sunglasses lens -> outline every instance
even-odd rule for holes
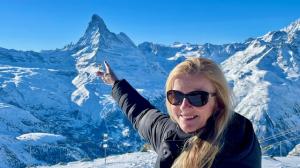
[[[181,92],[173,90],[169,90],[167,93],[167,98],[170,104],[175,105],[180,105],[182,103],[184,96]]]
[[[208,101],[208,99],[209,93],[202,91],[196,91],[189,93],[187,96],[188,100],[191,105],[199,107],[205,105]]]

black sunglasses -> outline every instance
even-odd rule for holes
[[[216,96],[216,93],[209,93],[205,91],[193,91],[189,93],[185,94],[179,91],[175,90],[170,90],[168,91],[167,92],[167,98],[170,104],[175,105],[181,105],[182,103],[184,98],[186,98],[191,105],[198,107],[204,106],[208,102],[209,96]]]

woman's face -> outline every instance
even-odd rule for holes
[[[204,106],[198,107],[191,105],[185,97],[180,105],[171,105],[171,112],[175,120],[179,125],[182,130],[187,133],[192,133],[205,126],[208,119],[213,113],[216,108],[216,103],[215,96],[213,97],[209,96],[208,102]],[[210,80],[208,80],[205,76],[201,75],[183,75],[175,78],[172,90],[176,90],[181,92],[185,94],[189,93],[193,91],[205,91],[211,93],[215,93],[215,89]]]

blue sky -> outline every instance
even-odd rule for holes
[[[269,31],[278,30],[286,26],[300,17],[300,0],[198,0],[0,0],[0,47],[12,49],[40,51],[42,49],[50,49],[61,48],[71,42],[77,42],[84,33],[87,26],[93,14],[96,14],[103,18],[109,30],[115,33],[123,32],[129,36],[136,44],[146,41],[163,44],[171,44],[176,41],[181,42],[187,42],[197,44],[209,43],[220,44],[235,42],[242,42],[250,37],[257,37],[263,35]]]

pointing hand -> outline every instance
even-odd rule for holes
[[[110,67],[110,65],[105,61],[104,60],[105,69],[105,73],[103,70],[99,69],[100,70],[96,72],[96,75],[100,77],[101,77],[101,78],[105,84],[112,85],[118,80],[118,79]],[[101,66],[100,67],[101,69]]]

